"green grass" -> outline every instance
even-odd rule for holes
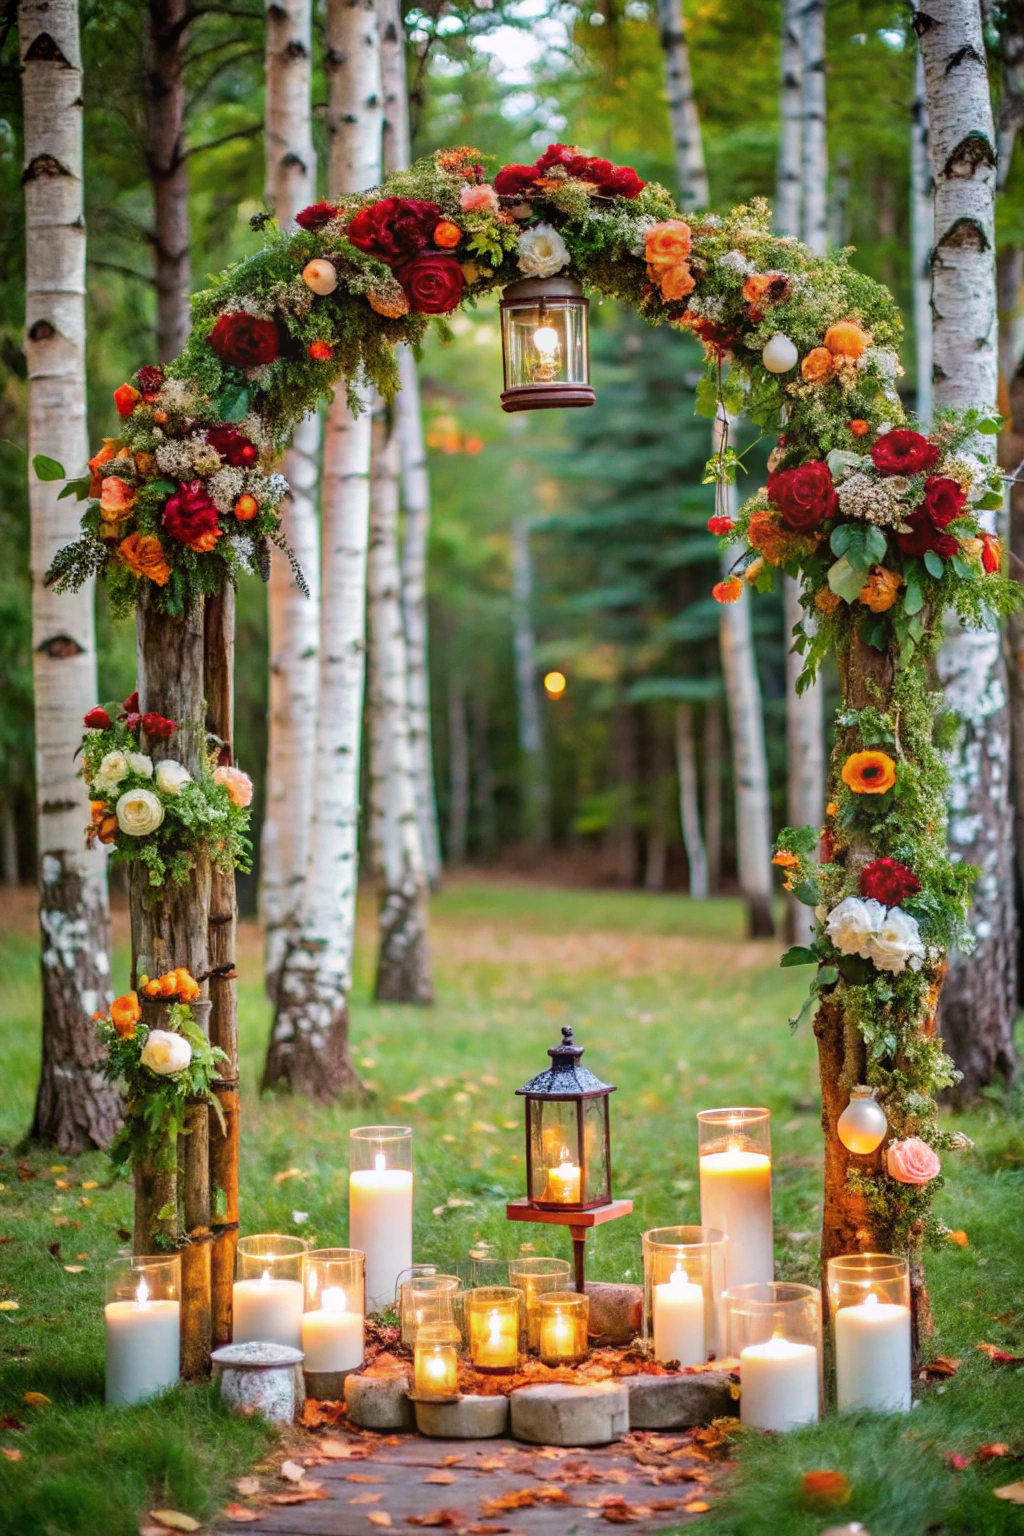
[[[777,946],[745,942],[737,903],[467,882],[454,885],[433,903],[436,1005],[428,1011],[375,1006],[368,1000],[373,927],[362,931],[353,1017],[353,1054],[376,1099],[371,1109],[313,1108],[301,1102],[258,1100],[254,1093],[268,1026],[254,934],[242,936],[241,1022],[244,1083],[242,1228],[298,1232],[319,1244],[344,1243],[348,1130],[369,1119],[407,1120],[416,1130],[416,1257],[452,1261],[483,1235],[510,1253],[528,1235],[569,1256],[565,1235],[507,1224],[503,1202],[522,1192],[521,1104],[513,1090],[542,1066],[563,1022],[572,1022],[595,1070],[619,1086],[611,1104],[615,1187],[635,1200],[635,1214],[594,1234],[589,1269],[594,1278],[640,1278],[639,1235],[647,1226],[698,1219],[695,1111],[714,1103],[766,1103],[773,1113],[778,1274],[787,1278],[813,1278],[820,1207],[820,1149],[813,1040],[785,1026],[801,999],[805,978],[777,968]],[[130,1192],[94,1154],[55,1173],[56,1156],[16,1145],[30,1119],[38,1050],[36,951],[33,937],[9,933],[2,939],[4,1091],[0,1103],[0,1260],[0,1299],[17,1299],[20,1310],[0,1312],[0,1415],[14,1414],[27,1429],[0,1433],[0,1445],[22,1449],[20,1462],[0,1461],[0,1532],[14,1536],[135,1536],[140,1510],[169,1505],[206,1518],[224,1502],[232,1479],[271,1443],[269,1431],[225,1417],[207,1390],[180,1389],[150,1408],[106,1413],[102,1406],[102,1267],[130,1223]],[[934,1350],[964,1359],[957,1377],[927,1389],[910,1419],[834,1419],[784,1438],[748,1437],[727,1496],[701,1526],[716,1536],[808,1536],[834,1521],[798,1507],[799,1472],[826,1467],[846,1472],[854,1491],[840,1519],[861,1519],[874,1536],[1020,1532],[1024,1514],[990,1492],[1024,1472],[1006,1459],[955,1474],[943,1457],[1001,1440],[1024,1452],[1024,1369],[992,1366],[974,1345],[1024,1346],[1024,1136],[1017,1102],[994,1100],[957,1122],[977,1143],[975,1152],[952,1157],[940,1212],[971,1244],[937,1253],[928,1266],[939,1331]],[[44,1392],[52,1408],[25,1407],[25,1390]],[[19,1180],[15,1159],[27,1160],[36,1177]],[[114,978],[123,985],[127,957],[118,955]]]

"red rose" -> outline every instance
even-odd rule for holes
[[[598,187],[599,193],[604,196],[619,196],[630,200],[635,199],[644,188],[645,183],[631,167],[622,166],[613,168],[610,174],[602,179]]]
[[[229,424],[221,423],[208,428],[206,434],[207,441],[231,467],[245,467],[254,464],[258,457],[258,450],[237,428]]]
[[[455,309],[463,293],[465,281],[460,265],[454,257],[441,252],[425,251],[396,269],[396,275],[409,299],[412,312],[422,314],[446,314]]]
[[[142,716],[141,724],[149,737],[159,739],[169,739],[173,734],[176,728],[174,722],[151,710]]]
[[[877,900],[887,907],[900,905],[905,898],[920,891],[920,881],[910,868],[891,858],[877,858],[862,869],[860,877],[860,891],[863,898]]]
[[[1002,558],[1002,548],[1000,539],[991,533],[983,532],[979,535],[982,543],[982,566],[985,573],[992,574],[999,571]]]
[[[144,399],[148,402],[160,392],[164,379],[164,369],[157,365],[147,365],[140,368],[137,372],[136,377]]]
[[[107,711],[100,707],[94,707],[85,714],[83,722],[87,729],[104,729],[110,727],[112,723]]]
[[[295,222],[304,230],[314,232],[319,230],[340,214],[342,208],[327,201],[322,201],[302,209],[295,217]]]
[[[777,508],[786,527],[797,532],[809,532],[816,529],[837,511],[838,501],[829,467],[822,461],[811,461],[794,468],[775,472],[768,477],[768,495]]]
[[[243,311],[230,314],[221,315],[207,338],[212,348],[224,362],[242,368],[250,368],[271,363],[279,355],[280,339],[276,323],[272,320],[260,319]]]
[[[598,186],[613,174],[615,168],[609,160],[597,157],[588,157],[583,163],[581,167],[575,174],[593,184]]]
[[[939,529],[944,529],[952,521],[961,514],[966,501],[966,494],[956,482],[948,478],[932,476],[925,482],[924,506],[933,525]]]
[[[575,147],[562,144],[554,144],[549,146],[536,162],[534,170],[542,175],[556,166],[564,169],[569,176],[577,176],[582,174],[582,169],[587,163],[587,157],[581,154]],[[508,167],[505,169],[528,169],[525,167]]]
[[[141,723],[141,715],[136,711],[129,711],[124,718],[126,727],[129,731],[134,733],[139,730]]]
[[[898,474],[909,475],[932,469],[939,458],[939,450],[921,434],[909,429],[895,429],[878,438],[871,449],[871,457],[876,468],[883,474]]]
[[[538,175],[538,167],[518,164],[510,164],[500,169],[494,178],[493,185],[500,196],[517,197],[530,194],[534,190]]]
[[[959,545],[956,538],[938,531],[930,520],[926,507],[922,505],[906,519],[911,531],[907,533],[895,532],[895,539],[901,550],[908,555],[921,556],[929,550],[933,550],[943,557],[948,558],[958,553]]]
[[[138,691],[134,690],[123,702],[123,708],[129,712],[137,712],[139,708],[139,698]]]
[[[171,496],[165,504],[162,520],[164,527],[170,535],[183,544],[190,544],[204,534],[211,533],[217,529],[218,513],[201,480],[197,479],[186,483],[179,483],[178,492]]]
[[[435,227],[442,218],[442,211],[434,204],[424,200],[392,197],[381,200],[359,211],[348,224],[347,238],[358,249],[391,265],[413,256],[429,243]]]
[[[723,515],[716,515],[709,518],[707,525],[708,531],[717,536],[723,536],[729,534],[733,529],[735,525],[734,521],[731,517]]]

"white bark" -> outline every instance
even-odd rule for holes
[[[411,150],[408,93],[406,73],[404,24],[398,0],[378,0],[381,43],[381,66],[383,101],[383,161],[385,174],[408,167],[411,162]]]
[[[695,731],[692,705],[684,702],[677,705],[675,740],[679,793],[680,825],[689,868],[689,892],[692,898],[702,900],[709,896],[709,886],[707,856],[701,826],[699,805]]]
[[[710,200],[699,117],[695,99],[686,36],[682,0],[658,0],[658,22],[665,63],[666,87],[677,181],[682,208],[705,208]]]
[[[328,79],[329,93],[327,121],[329,141],[328,184],[331,197],[372,187],[380,180],[382,147],[382,95],[380,41],[375,0],[327,0]]]
[[[518,732],[523,778],[523,821],[526,840],[545,847],[550,839],[550,789],[548,784],[543,726],[537,685],[532,608],[532,569],[529,521],[522,517],[514,520],[511,527],[512,611],[515,673],[518,714]]]
[[[780,234],[799,238],[801,230],[802,186],[803,97],[802,80],[803,61],[801,16],[803,0],[783,0],[780,64],[780,123],[776,189],[775,226]]]
[[[917,388],[916,409],[920,421],[927,426],[931,423],[933,411],[933,347],[931,301],[931,256],[934,232],[933,188],[928,143],[928,117],[922,56],[918,51],[915,63],[914,101],[912,106],[910,182],[911,268]]]
[[[470,785],[469,780],[469,748],[467,726],[465,688],[460,677],[450,674],[448,682],[449,809],[448,822],[448,862],[455,867],[465,863],[467,853]]]
[[[262,834],[260,903],[265,939],[264,965],[269,995],[273,998],[291,927],[297,915],[308,860],[316,742],[319,624],[319,533],[315,500],[321,434],[319,417],[314,413],[300,424],[281,466],[291,488],[282,515],[282,531],[297,558],[310,589],[309,599],[298,589],[288,561],[278,549],[272,553],[268,600],[269,654],[269,729],[266,808]],[[316,157],[312,139],[311,80],[311,0],[267,0],[265,88],[266,199],[283,228],[292,223],[297,213],[316,198]]]
[[[1012,878],[1013,812],[1009,789],[1009,728],[1006,669],[997,634],[968,632],[951,623],[939,657],[939,673],[963,722],[960,744],[952,758],[950,845],[954,855],[980,867],[971,918],[976,944],[970,960],[954,954],[942,996],[941,1027],[955,1057],[966,1073],[965,1091],[975,1091],[999,1072],[1012,1073],[1016,978],[1016,926]],[[926,16],[919,12],[935,191],[933,293],[936,406],[991,408],[996,403],[998,378],[994,226],[996,178],[995,137],[978,0],[933,0]]]
[[[786,655],[787,820],[791,826],[819,825],[823,817],[825,797],[825,766],[823,689],[820,679],[799,695],[795,686],[803,666],[803,657],[791,647],[794,627],[809,622],[800,602],[800,585],[787,575],[783,582],[783,600]],[[814,921],[812,910],[791,896],[787,909],[788,936],[793,943],[807,944],[813,935]]]
[[[828,164],[826,126],[825,16],[826,0],[804,0],[801,17],[802,90],[802,178],[803,184],[802,239],[817,255],[825,255],[828,245]]]
[[[101,1055],[91,1015],[110,1001],[109,927],[104,852],[85,849],[88,802],[75,757],[81,741],[83,714],[97,702],[93,582],[72,594],[56,596],[43,579],[57,551],[78,537],[79,504],[72,498],[58,499],[59,483],[39,481],[30,467],[32,622],[37,810],[43,990],[43,1054],[34,1132],[68,1152],[106,1143],[118,1123],[118,1097],[100,1076]],[[85,233],[82,174],[82,77],[76,0],[22,0],[18,16],[24,114],[24,183],[26,238],[26,342],[29,460],[40,454],[55,458],[72,474],[81,474],[88,457],[85,362]]]

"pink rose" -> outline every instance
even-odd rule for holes
[[[219,766],[214,770],[213,777],[215,783],[224,786],[235,805],[242,808],[248,807],[251,803],[253,795],[253,786],[251,778],[241,770],[228,766]]]
[[[463,211],[490,211],[497,212],[499,207],[498,196],[493,186],[489,184],[471,185],[463,187],[460,193],[460,206]]]
[[[941,1172],[941,1161],[935,1150],[917,1136],[905,1140],[892,1142],[887,1149],[887,1170],[890,1177],[899,1182],[912,1185],[923,1185],[928,1183]]]

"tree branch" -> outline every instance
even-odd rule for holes
[[[186,160],[193,156],[216,148],[235,140],[252,138],[263,131],[263,123],[255,123],[248,127],[231,132],[204,144],[189,147],[184,150],[181,159]]]

